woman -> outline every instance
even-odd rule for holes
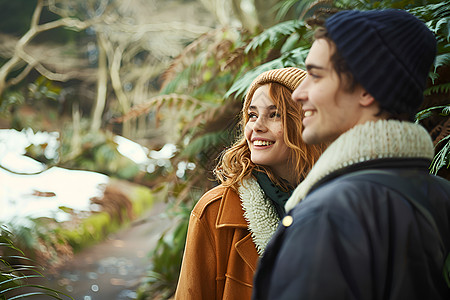
[[[204,194],[191,213],[185,251],[175,299],[240,299],[251,299],[253,277],[258,259],[285,212],[284,205],[294,188],[302,181],[322,152],[324,146],[308,146],[301,140],[302,120],[301,108],[291,98],[292,91],[297,87],[306,75],[306,71],[296,68],[284,68],[264,72],[253,81],[248,91],[243,105],[241,126],[244,132],[236,143],[223,154],[215,170],[215,176],[221,184]]]

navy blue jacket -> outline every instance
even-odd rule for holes
[[[450,181],[428,174],[429,161],[421,159],[382,159],[357,164],[328,175],[314,186],[304,200],[288,213],[292,220],[292,224],[280,225],[267,247],[258,267],[254,280],[253,300],[268,299],[300,299],[304,300],[349,299],[367,300],[390,299],[434,299],[450,299],[450,294],[442,275],[444,260],[450,248]],[[407,179],[419,189],[429,203],[439,229],[439,234],[425,217],[406,200],[404,195],[385,186],[356,177],[348,178],[342,175],[364,169],[387,170]],[[440,233],[443,243],[438,242]]]

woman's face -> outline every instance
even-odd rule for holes
[[[276,175],[286,179],[290,169],[288,165],[288,160],[291,149],[285,144],[283,135],[284,131],[282,117],[273,102],[269,95],[269,85],[263,85],[256,90],[252,98],[248,111],[248,120],[245,126],[245,135],[251,154],[251,159],[253,163],[270,167]]]

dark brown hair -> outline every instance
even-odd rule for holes
[[[332,54],[330,58],[330,62],[332,63],[333,67],[340,79],[340,80],[344,82],[344,90],[348,92],[353,92],[358,84],[359,84],[354,77],[348,66],[347,62],[345,60],[340,54],[334,42],[329,36],[327,31],[325,27],[318,27],[314,33],[314,37],[317,41],[317,39],[323,39],[327,41],[332,50]]]

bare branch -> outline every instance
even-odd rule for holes
[[[5,87],[7,87],[18,84],[21,81],[33,70],[34,66],[29,64],[26,67],[20,74],[13,78],[7,81]]]
[[[29,44],[34,37],[39,33],[61,27],[66,26],[76,30],[82,30],[87,28],[100,21],[101,18],[94,19],[83,21],[73,18],[67,17],[43,24],[39,24],[40,18],[44,4],[44,0],[39,0],[34,11],[31,24],[29,29],[16,43],[12,57],[0,68],[0,95],[2,94],[6,87],[19,82],[34,68],[41,74],[51,80],[60,81],[65,81],[80,74],[79,72],[60,73],[51,71],[42,64],[40,60],[25,52],[24,47]],[[6,81],[7,76],[15,69],[22,66],[25,61],[28,65],[19,75],[7,82]]]
[[[38,0],[38,2],[34,11],[31,22],[31,26],[32,28],[38,26],[40,18],[42,11],[44,5],[43,0]]]

